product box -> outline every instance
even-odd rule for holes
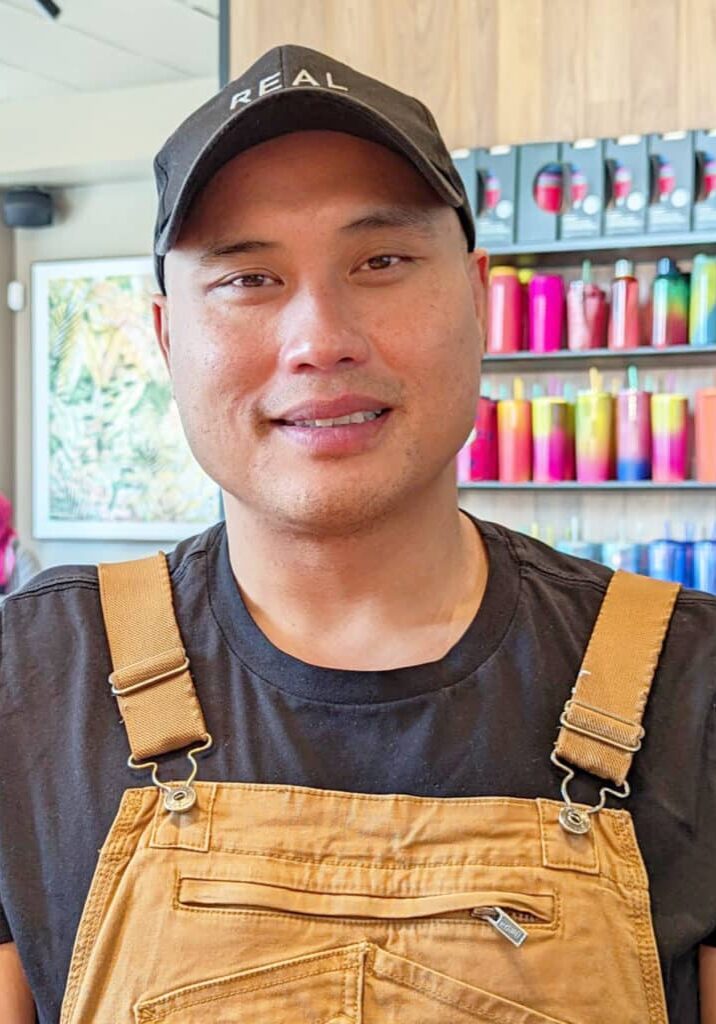
[[[477,244],[489,248],[509,247],[514,243],[515,201],[517,170],[517,148],[509,146],[496,146],[489,148],[455,150],[450,154],[463,181],[475,221]]]
[[[649,204],[647,210],[647,231],[654,233],[676,233],[690,230],[693,204],[695,170],[693,133],[685,131],[651,134],[648,141],[651,185]]]
[[[695,165],[695,197],[692,226],[695,231],[713,231],[716,227],[716,129],[698,131],[694,133]]]
[[[475,219],[478,244],[490,248],[513,246],[515,239],[515,216],[518,160],[518,149],[514,145],[475,149],[476,185]]]
[[[560,148],[560,157],[564,174],[562,213],[559,222],[559,237],[563,239],[599,237],[602,233],[605,192],[605,167],[602,141],[595,139],[581,139],[571,143],[563,143]]]
[[[646,136],[632,135],[604,141],[604,151],[607,179],[607,202],[604,218],[604,233],[609,236],[639,234],[646,232],[646,212],[650,194],[648,140]]]
[[[539,143],[519,146],[519,174],[517,224],[517,244],[542,243],[556,241],[558,234],[558,217],[563,206],[564,184],[563,168],[559,161],[559,143]]]

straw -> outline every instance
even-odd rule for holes
[[[629,389],[634,391],[638,390],[638,368],[634,365],[630,365],[627,369],[627,384]]]
[[[513,382],[513,397],[515,401],[522,401],[524,398],[524,382],[522,378],[516,377]]]
[[[594,393],[599,393],[602,389],[602,376],[596,367],[591,367],[589,371],[590,390]]]

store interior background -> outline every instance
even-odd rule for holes
[[[10,230],[0,225],[0,283],[18,279],[29,288],[31,265],[35,261],[149,254],[155,210],[151,158],[172,129],[217,88],[222,73],[233,77],[270,46],[291,41],[323,50],[424,100],[434,113],[450,148],[609,136],[716,126],[712,55],[716,52],[716,10],[713,0],[338,0],[67,0],[57,23],[41,16],[32,0],[0,0],[0,188],[34,184],[53,189],[59,213],[51,228]],[[17,533],[44,565],[133,558],[157,549],[155,542],[40,540],[32,536],[32,404],[30,307],[12,314],[3,300],[0,304],[0,489],[14,500]],[[692,492],[462,491],[461,503],[479,516],[525,530],[535,523],[564,530],[572,516],[580,516],[586,537],[616,539],[617,522],[624,521],[635,539],[657,537],[665,520],[705,524],[716,519],[716,490]],[[716,384],[715,371],[678,370],[677,385],[691,392],[707,377]]]

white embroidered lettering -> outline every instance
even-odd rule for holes
[[[306,69],[301,69],[294,79],[291,84],[294,86],[305,85],[319,86],[319,82],[314,78],[311,75]]]
[[[349,91],[348,87],[337,84],[333,81],[331,72],[326,72],[326,78],[328,87],[334,89],[344,91]]]
[[[247,89],[233,95],[231,99],[230,110],[232,111],[240,104],[248,104],[251,100],[251,89]]]
[[[282,88],[283,84],[281,80],[281,72],[277,72],[259,81],[259,89],[258,92],[260,97],[271,91]]]

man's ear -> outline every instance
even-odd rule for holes
[[[467,254],[468,264],[468,271],[472,290],[475,313],[481,328],[481,335],[483,339],[483,350],[487,326],[487,304],[489,269],[489,257],[485,249],[477,249]]]
[[[170,362],[170,345],[167,300],[166,294],[158,293],[152,294],[152,308],[154,329],[157,342],[159,346],[168,369],[171,373]]]

